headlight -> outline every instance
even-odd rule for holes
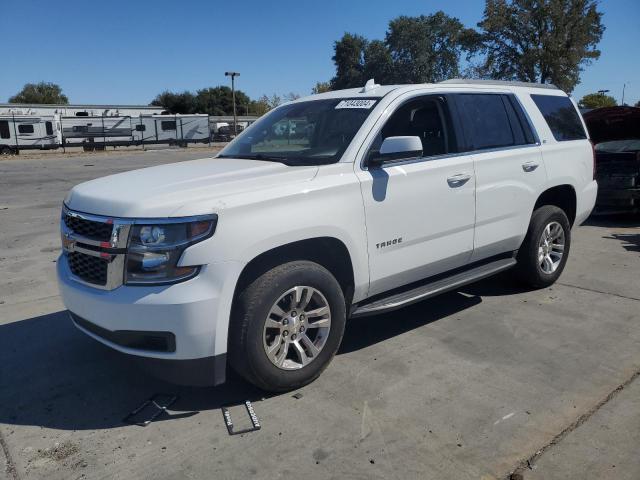
[[[183,252],[187,247],[210,237],[215,231],[217,216],[211,215],[186,222],[178,220],[174,223],[136,223],[131,227],[126,264],[125,283],[132,285],[167,284],[185,280],[194,277],[198,272],[201,266],[191,266],[179,267],[178,263]]]

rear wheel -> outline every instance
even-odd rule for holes
[[[229,334],[229,353],[231,367],[252,384],[269,391],[285,391],[301,387],[316,379],[331,361],[341,342],[344,331],[346,316],[345,300],[340,285],[327,269],[317,264],[307,261],[297,261],[280,265],[259,276],[240,293],[235,303]]]
[[[535,210],[532,216],[527,234],[518,254],[518,263],[516,271],[521,281],[535,288],[541,288],[553,284],[561,274],[568,258],[571,241],[571,228],[565,212],[556,206],[546,205]]]
[[[13,149],[11,147],[5,146],[0,146],[0,155],[13,155],[14,153]]]

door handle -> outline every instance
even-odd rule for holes
[[[472,175],[464,173],[460,173],[451,176],[447,178],[447,183],[448,183],[450,187],[455,188],[459,187],[463,185],[469,180],[470,180],[471,176]]]
[[[523,164],[522,163],[522,167],[524,171],[525,172],[531,172],[537,169],[539,165],[538,163],[534,162],[527,162]]]

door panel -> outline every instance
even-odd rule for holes
[[[518,249],[527,231],[532,210],[538,195],[546,181],[546,173],[539,146],[534,145],[524,147],[474,154],[476,178],[476,220],[473,261],[484,259],[490,256]]]
[[[467,264],[472,253],[475,210],[474,201],[475,181],[472,156],[436,158],[359,172],[366,218],[370,272],[370,296],[430,276]],[[450,185],[448,179],[457,175],[468,175],[469,179],[459,184]]]

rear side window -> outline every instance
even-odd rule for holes
[[[20,124],[22,125],[18,125],[18,132],[21,134],[30,134],[34,133],[34,126],[30,124]]]
[[[545,119],[554,137],[558,141],[565,141],[583,139],[587,138],[586,134],[574,105],[568,97],[564,96],[536,95],[531,95],[531,97]]]
[[[48,135],[52,135],[53,133],[53,127],[52,122],[48,121],[46,123],[45,121],[46,134]]]
[[[162,121],[161,123],[161,127],[163,131],[176,130],[176,121]]]
[[[524,118],[522,113],[518,114],[519,106],[508,95],[496,94],[458,94],[459,105],[465,120],[464,124],[470,146],[474,150],[479,150],[524,145],[534,143],[534,136]]]
[[[5,139],[6,139],[10,138],[10,134],[9,125],[8,121],[0,121],[0,138]]]

